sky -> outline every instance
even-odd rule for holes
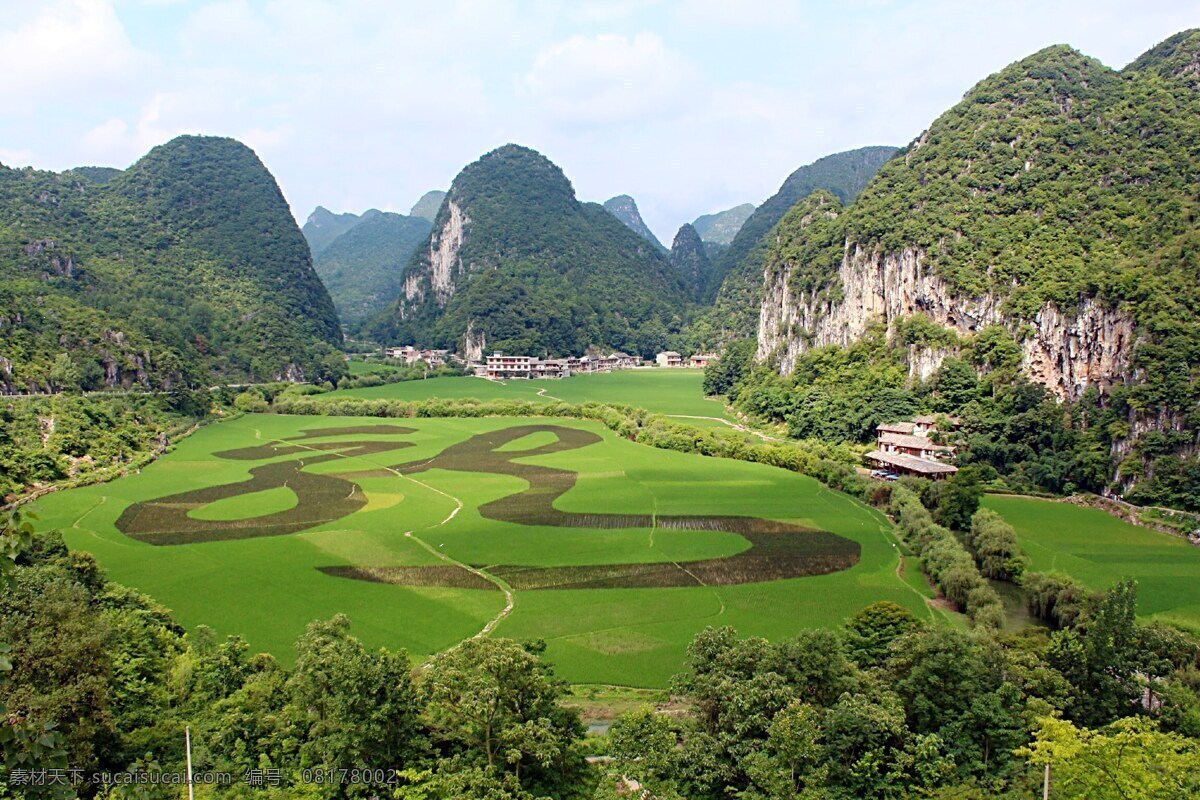
[[[985,76],[1044,47],[1065,42],[1117,69],[1177,30],[1200,26],[1200,0],[991,0],[847,0],[812,2],[736,0],[440,0],[0,0],[0,164],[58,170],[83,165],[127,166],[153,147],[185,132],[232,136],[250,145],[273,173],[301,223],[317,204],[338,212],[376,208],[404,213],[428,189],[446,189],[462,166],[511,141],[537,149],[562,167],[583,201],[632,194],[651,229],[668,246],[680,225],[706,213],[768,198],[793,169],[830,153],[873,144],[905,145]]]

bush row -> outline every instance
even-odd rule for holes
[[[1082,615],[1101,599],[1102,594],[1082,586],[1066,575],[1054,573],[1026,572],[1029,560],[1020,548],[1015,531],[999,514],[988,509],[979,509],[973,516],[970,528],[965,537],[967,546],[973,554],[983,576],[1016,584],[1024,590],[1027,609],[1032,616],[1056,628],[1073,627]]]
[[[904,486],[897,485],[892,489],[890,509],[898,524],[900,534],[922,560],[926,572],[941,590],[945,597],[966,613],[975,626],[992,629],[1001,629],[1005,621],[1005,612],[999,595],[980,572],[971,554],[948,528],[936,524],[916,493]]]
[[[864,498],[868,495],[868,482],[856,474],[854,466],[860,461],[854,448],[808,440],[783,442],[756,441],[751,434],[731,430],[703,429],[631,406],[600,403],[573,404],[561,402],[546,403],[522,400],[492,400],[488,401],[435,399],[416,401],[370,399],[301,397],[282,395],[275,398],[271,410],[284,414],[389,417],[538,417],[569,418],[597,421],[624,438],[658,448],[766,464],[809,475],[836,489]]]

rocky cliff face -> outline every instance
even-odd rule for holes
[[[434,233],[430,239],[427,269],[410,271],[405,277],[403,285],[403,298],[405,302],[401,302],[399,312],[402,320],[413,303],[423,302],[430,295],[438,307],[443,307],[454,293],[456,276],[463,272],[463,264],[459,254],[464,243],[469,220],[457,203],[452,200],[447,203],[448,215],[441,228]]]
[[[1019,332],[1024,368],[1032,379],[1048,387],[1059,399],[1076,399],[1091,385],[1107,391],[1112,385],[1130,380],[1129,362],[1135,340],[1133,320],[1124,313],[1085,297],[1075,309],[1062,309],[1048,300],[1025,326],[1003,314],[1001,299],[990,293],[977,297],[960,297],[924,265],[925,251],[911,248],[892,253],[865,252],[858,246],[847,245],[837,276],[838,292],[794,291],[789,287],[796,265],[764,270],[764,295],[759,314],[758,357],[778,356],[780,370],[786,374],[794,368],[797,357],[812,346],[847,345],[865,334],[869,322],[880,319],[890,325],[896,319],[922,313],[935,322],[960,334],[969,334],[989,325],[1004,325]],[[909,373],[922,380],[931,376],[951,350],[911,348]]]

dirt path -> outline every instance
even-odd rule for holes
[[[496,586],[501,590],[505,597],[505,606],[471,638],[480,638],[491,633],[499,623],[511,613],[515,605],[515,597],[510,585],[506,582],[483,569],[477,568],[453,558],[416,535],[415,530],[405,531],[405,536],[411,539],[442,561],[472,573]],[[465,507],[460,499],[426,483],[392,469],[384,467],[398,476],[452,500],[455,504],[454,510],[443,520],[422,530],[431,530],[448,524]]]
[[[774,442],[785,442],[788,440],[778,437],[772,436],[750,428],[742,424],[733,422],[723,418],[708,416],[676,414],[663,415],[669,418],[688,419],[699,419],[713,421],[721,423],[740,432],[754,435],[764,440]]]
[[[557,401],[562,402],[566,402],[560,398],[547,394],[545,388],[542,388],[537,391],[537,396],[544,397],[548,399]]]
[[[484,570],[473,567],[450,556],[418,536],[416,530],[408,530],[404,535],[444,562],[472,573],[496,586],[505,595],[505,606],[471,638],[479,638],[487,635],[510,614],[515,606],[515,596],[508,583]],[[465,506],[459,498],[388,466],[360,456],[354,456],[337,453],[339,457],[348,460],[358,460],[386,470],[400,478],[409,481],[451,500],[456,506],[442,521],[421,530],[432,530],[450,523]],[[318,452],[326,453],[294,440],[269,439],[268,442],[300,447]],[[263,438],[260,432],[255,428],[255,435],[258,440]]]

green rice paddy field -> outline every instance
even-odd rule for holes
[[[384,399],[419,400],[432,398],[519,399],[537,401],[556,399],[572,403],[592,401],[633,405],[658,413],[675,416],[710,417],[731,420],[720,400],[705,398],[702,390],[703,370],[693,369],[646,368],[574,376],[564,379],[492,381],[481,378],[444,377],[402,382],[383,386],[330,392],[322,397],[350,397]]]
[[[1200,632],[1200,549],[1190,545],[1182,538],[1123,522],[1100,510],[1059,502],[1030,498],[992,495],[985,498],[984,505],[998,512],[1016,529],[1021,547],[1030,558],[1033,570],[1063,572],[1092,589],[1103,590],[1125,578],[1137,579],[1139,613],[1146,618],[1156,618]]]
[[[249,415],[202,429],[140,473],[106,484],[55,493],[37,501],[41,528],[61,528],[71,548],[92,552],[114,580],[140,589],[165,605],[188,627],[203,623],[289,662],[293,641],[308,621],[344,611],[368,645],[407,649],[415,658],[436,652],[495,623],[492,635],[544,639],[561,675],[572,682],[661,687],[680,669],[686,645],[705,625],[735,625],[742,634],[784,638],[807,626],[836,626],[868,603],[887,598],[932,619],[922,588],[897,578],[898,557],[887,521],[876,512],[805,477],[767,466],[654,449],[621,439],[598,424],[556,419],[370,419]],[[556,396],[571,394],[573,380],[551,383]],[[411,393],[425,381],[380,388]],[[681,393],[694,374],[663,386]],[[451,379],[472,386],[495,387],[481,380]],[[513,606],[507,615],[503,587],[511,590]]]

